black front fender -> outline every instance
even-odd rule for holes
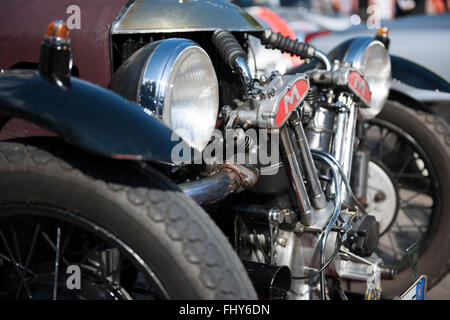
[[[127,100],[112,92],[90,83],[76,78],[72,78],[70,88],[62,88],[44,79],[35,71],[22,70],[0,71],[0,113],[6,116],[22,118],[54,132],[68,142],[100,155],[121,159],[146,160],[171,163],[171,151],[180,141],[173,131],[159,120],[147,113],[145,109]]]
[[[391,55],[392,74],[392,78],[405,84],[415,88],[426,90],[436,91],[450,93],[450,84],[445,80],[426,68],[413,62],[397,56]]]
[[[409,107],[431,113],[435,113],[443,117],[448,121],[450,113],[450,84],[445,80],[426,68],[408,60],[395,56],[391,55],[392,73],[393,80],[389,98],[399,102]]]

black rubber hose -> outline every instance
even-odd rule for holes
[[[234,64],[236,59],[240,57],[246,61],[247,57],[245,52],[239,43],[233,35],[228,31],[219,29],[214,32],[212,37],[212,41],[221,56],[232,69],[236,68]]]
[[[297,40],[293,40],[287,37],[283,36],[279,33],[275,33],[270,30],[266,30],[260,38],[261,42],[266,48],[271,49],[277,49],[283,52],[299,56],[303,58],[313,58],[316,50],[315,47],[304,42],[300,42]]]

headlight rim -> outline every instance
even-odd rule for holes
[[[382,109],[385,103],[388,98],[391,83],[392,79],[392,73],[389,55],[389,53],[385,45],[380,41],[373,38],[367,37],[357,37],[349,40],[349,44],[344,53],[342,60],[347,63],[351,63],[351,65],[362,72],[364,76],[368,77],[368,75],[365,75],[362,69],[362,62],[366,53],[371,47],[375,46],[379,46],[383,48],[386,52],[388,58],[389,64],[389,75],[386,79],[388,89],[386,95],[379,101],[383,101],[382,103],[378,103],[378,105],[371,105],[371,107],[367,109],[361,109],[360,114],[363,118],[370,119],[375,117]],[[374,88],[370,86],[373,85],[368,78],[369,88],[374,96]]]
[[[179,38],[172,38],[159,41],[158,45],[154,48],[144,64],[139,82],[137,96],[138,100],[138,104],[152,111],[155,115],[162,119],[162,115],[163,111],[165,94],[167,90],[167,86],[173,67],[182,54],[184,50],[193,46],[201,48],[194,42],[192,40]],[[145,104],[143,98],[149,98],[146,94],[142,92],[146,82],[151,81],[157,79],[161,83],[155,84],[156,90],[154,99],[156,100],[154,105]]]
[[[169,38],[171,39],[160,40],[158,44],[154,47],[143,65],[139,80],[137,96],[137,103],[148,110],[152,115],[156,116],[175,131],[180,128],[173,128],[170,120],[165,119],[164,115],[172,112],[172,106],[167,105],[165,101],[170,100],[168,96],[172,91],[170,80],[176,67],[180,68],[179,64],[184,62],[183,57],[190,53],[185,52],[195,50],[196,54],[200,54],[204,58],[206,57],[212,71],[211,75],[214,80],[213,87],[217,88],[217,101],[214,102],[214,110],[210,109],[215,115],[216,120],[219,108],[219,87],[217,75],[215,71],[214,66],[207,52],[199,45],[192,40],[180,38]],[[192,147],[200,151],[206,147],[205,143],[198,144],[194,134],[194,141],[186,141]],[[208,140],[211,138],[206,139],[206,134],[212,136],[212,132],[202,132],[205,136],[203,140]],[[213,130],[215,125],[214,121]]]
[[[353,67],[357,68],[357,69],[361,68],[361,63],[363,59],[365,53],[371,46],[378,45],[382,46],[387,51],[385,45],[380,41],[373,38],[367,37],[357,37],[352,40],[348,48],[345,53],[343,58],[344,62],[352,63]]]

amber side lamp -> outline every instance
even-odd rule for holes
[[[39,73],[48,80],[57,84],[58,86],[66,88],[70,87],[70,79],[73,61],[73,55],[69,33],[69,29],[63,20],[55,20],[49,24],[43,36],[43,40],[41,43],[39,65]]]
[[[381,27],[377,30],[375,38],[383,43],[388,50],[390,42],[389,36],[390,30],[388,27],[387,27]]]

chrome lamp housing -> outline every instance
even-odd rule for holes
[[[372,95],[370,108],[360,108],[360,116],[366,119],[370,119],[376,117],[381,111],[388,97],[391,86],[391,63],[388,51],[384,44],[378,40],[368,37],[358,37],[344,42],[328,53],[331,60],[337,59],[350,64],[361,72],[368,82]]]
[[[112,78],[110,88],[128,99],[136,102],[144,108],[146,112],[159,118],[170,127],[185,141],[196,150],[201,151],[205,148],[211,137],[216,124],[219,104],[219,89],[218,82],[212,62],[205,50],[191,40],[174,38],[150,43],[138,50],[121,65]]]

